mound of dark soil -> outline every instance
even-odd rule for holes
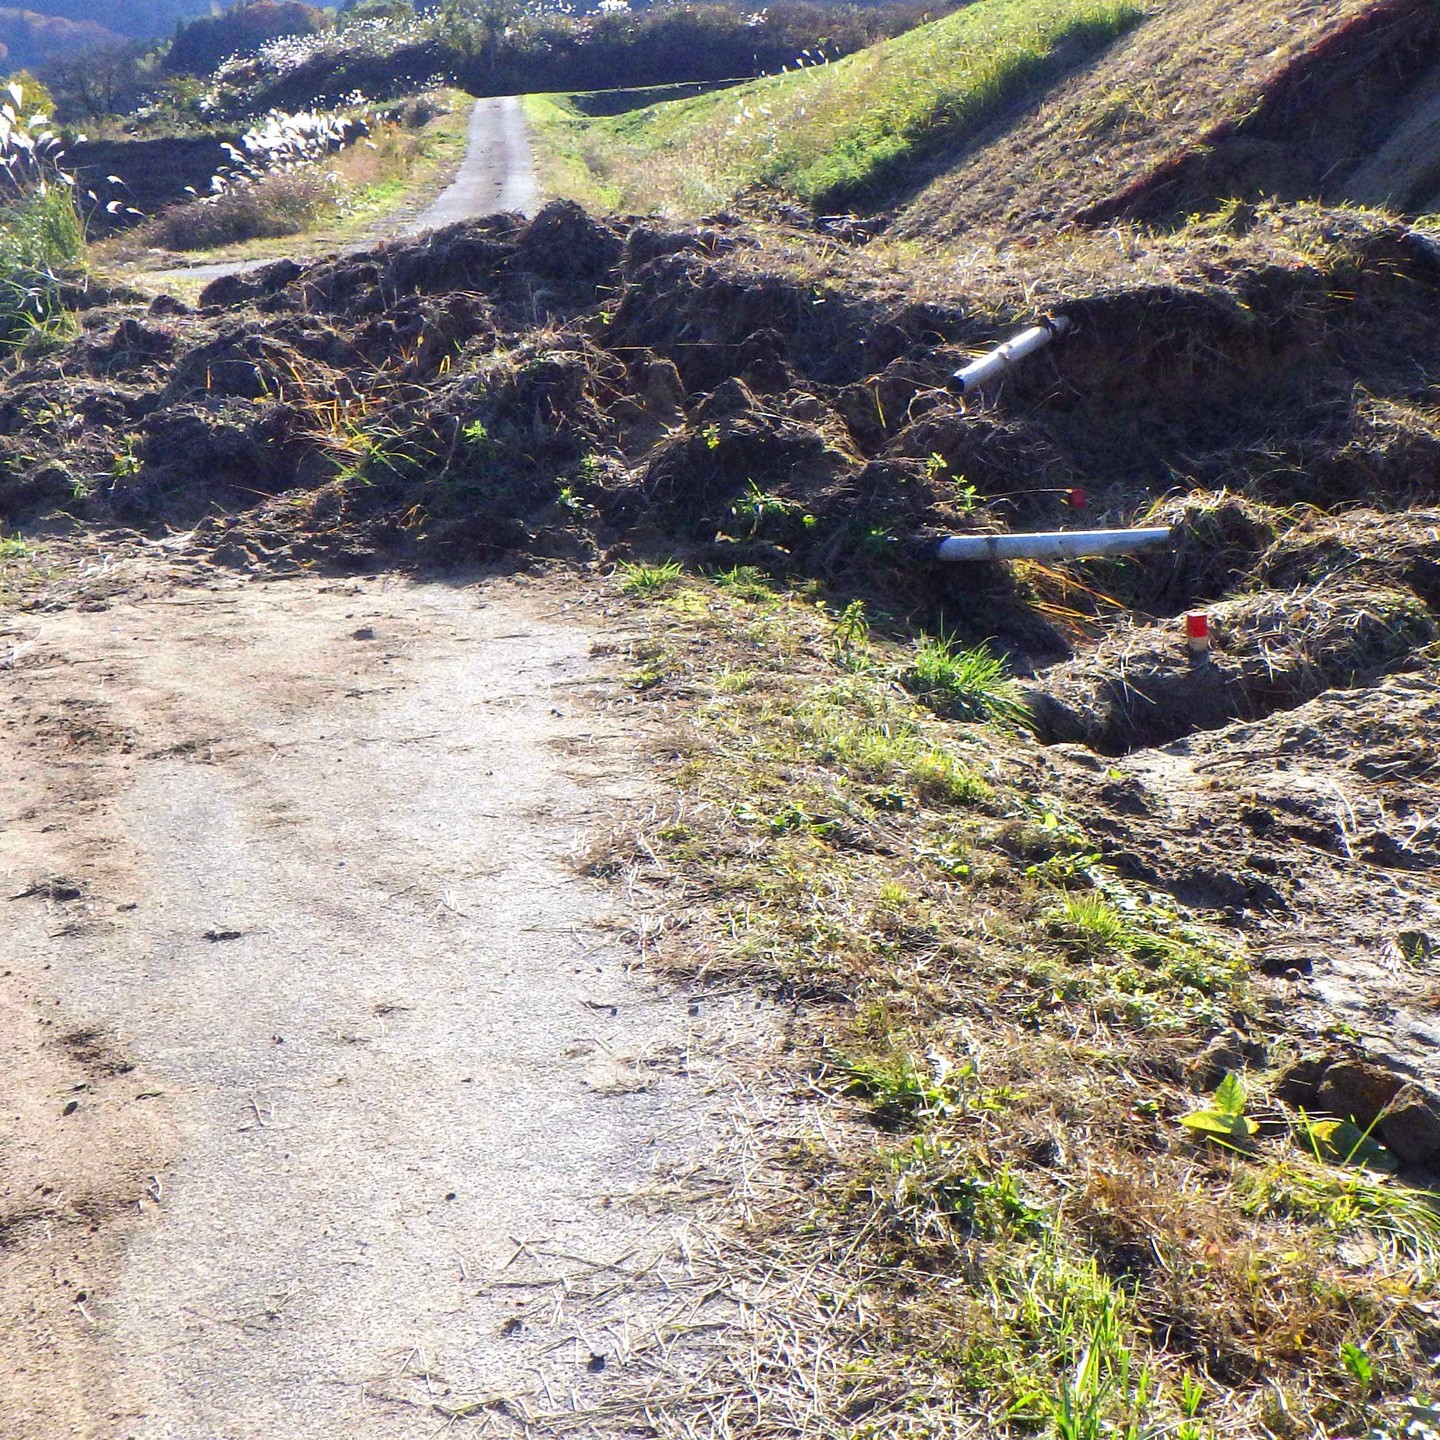
[[[1115,754],[1293,708],[1329,690],[1373,684],[1381,675],[1420,663],[1420,655],[1438,639],[1435,616],[1412,591],[1362,587],[1341,579],[1283,593],[1267,591],[1222,602],[1209,608],[1214,648],[1200,658],[1189,655],[1178,627],[1137,625],[1123,626],[1075,661],[1050,670],[1031,704],[1042,739],[1085,743],[1103,753]]]
[[[1281,1095],[1315,1115],[1354,1120],[1364,1129],[1382,1116],[1380,1135],[1408,1164],[1440,1163],[1440,1130],[1409,1106],[1436,1107],[1412,1082],[1436,1077],[1440,1044],[1433,960],[1440,951],[1440,913],[1434,881],[1440,870],[1440,728],[1440,694],[1429,674],[1390,675],[1371,685],[1332,690],[1253,722],[1196,731],[1163,746],[1103,760],[1077,745],[1042,751],[1043,783],[1119,872],[1133,883],[1225,920],[1246,937],[1255,970],[1281,984],[1287,1013],[1313,1015],[1317,1026],[1349,1037],[1336,1052],[1298,1064],[1280,1087]]]
[[[1301,584],[1299,554],[1273,548],[1282,531],[1300,545],[1291,507],[1366,499],[1378,513],[1440,498],[1440,435],[1427,389],[1440,353],[1440,271],[1407,228],[1345,213],[1277,212],[1198,249],[1188,270],[1166,259],[1171,281],[1093,287],[1062,302],[1075,329],[986,399],[957,401],[945,381],[967,354],[1005,332],[1008,301],[954,294],[921,300],[863,259],[809,233],[726,222],[676,230],[594,217],[559,201],[528,222],[506,215],[303,266],[287,260],[211,283],[193,314],[174,301],[142,306],[103,294],[82,313],[83,335],[65,351],[22,362],[0,384],[0,516],[17,525],[58,507],[84,519],[144,526],[192,526],[226,516],[226,535],[253,524],[268,556],[466,560],[514,552],[580,555],[622,544],[664,545],[705,561],[754,560],[931,605],[961,634],[1008,636],[1039,652],[1064,653],[1076,633],[1036,602],[1048,583],[979,572],[940,574],[926,556],[937,531],[1126,523],[1186,482],[1191,499],[1166,504],[1183,540],[1172,557],[1085,571],[1088,585],[1150,612],[1171,613],[1253,582],[1263,554],[1269,589]],[[1202,712],[1217,723],[1370,672],[1372,659],[1324,647],[1300,650],[1265,682],[1220,667]],[[1082,719],[1061,724],[1113,749],[1170,733],[1141,706],[1059,691],[1055,697]],[[1356,572],[1340,609],[1355,622],[1371,591],[1406,589],[1430,605],[1428,557],[1417,552],[1406,578]],[[1235,612],[1233,635],[1267,635],[1266,622]],[[1391,542],[1353,531],[1361,550]],[[1400,624],[1410,646],[1426,631]],[[1255,642],[1274,668],[1273,642]]]

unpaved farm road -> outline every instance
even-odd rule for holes
[[[609,647],[591,602],[547,585],[216,578],[203,585],[163,581],[97,609],[0,615],[0,1334],[0,1435],[7,1440],[362,1440],[433,1435],[453,1420],[503,1435],[527,1416],[543,1431],[605,1433],[593,1407],[615,1417],[663,1337],[725,1323],[666,1259],[684,1239],[683,1215],[726,1120],[721,1092],[703,1079],[732,1034],[710,1006],[640,981],[596,926],[604,898],[573,866],[571,847],[637,792],[634,745],[626,710],[597,704],[595,682]]]
[[[452,181],[431,204],[417,215],[409,216],[402,210],[379,225],[366,237],[365,249],[385,240],[416,235],[462,221],[499,212],[533,213],[538,197],[528,130],[518,97],[483,97],[475,102],[468,127],[466,152]],[[147,272],[144,278],[151,284],[190,278],[208,280],[253,269],[270,262],[266,260],[224,262]]]
[[[471,115],[465,156],[451,185],[401,233],[416,234],[494,212],[532,213],[537,197],[528,130],[518,97],[496,97],[477,100]]]

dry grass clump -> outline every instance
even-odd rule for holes
[[[1330,517],[1319,513],[1299,517],[1258,560],[1258,576],[1265,585],[1292,587],[1315,584],[1340,573],[1356,583],[1407,584],[1435,608],[1440,596],[1440,511],[1421,508],[1395,513],[1361,510]]]
[[[151,244],[179,251],[202,250],[259,238],[276,238],[300,233],[324,215],[336,213],[344,204],[344,193],[333,174],[314,166],[272,174],[250,183],[236,185],[217,196],[178,205],[164,211],[145,227],[144,239]]]
[[[1373,1395],[1407,1393],[1421,1378],[1433,1328],[1420,1302],[1436,1290],[1435,1246],[1393,1237],[1440,1234],[1415,1220],[1432,1202],[1389,1179],[1323,1163],[1304,1150],[1299,1116],[1267,1098],[1266,1065],[1284,1024],[1252,979],[1239,942],[1108,871],[1091,840],[1048,792],[1030,740],[991,721],[946,722],[917,705],[897,683],[913,666],[913,648],[857,603],[833,612],[810,593],[783,593],[751,569],[638,586],[633,565],[625,582],[650,621],[631,684],[667,709],[678,797],[595,857],[658,902],[638,927],[656,958],[705,978],[754,981],[794,1004],[789,1041],[814,1078],[817,1123],[768,1158],[780,1170],[741,1241],[761,1372],[806,1377],[780,1383],[783,1426],[739,1376],[721,1434],[1135,1436],[1308,1435],[1367,1425]],[[1190,1124],[1222,1074],[1249,1066],[1247,1084],[1230,1083],[1225,1101],[1255,1119],[1221,1145]]]
[[[235,163],[214,178],[211,193],[169,208],[138,229],[133,238],[143,245],[190,251],[296,235],[399,200],[409,186],[429,179],[463,143],[463,123],[443,93],[421,95],[391,116],[370,115],[364,123],[348,116],[308,111],[292,115],[274,114],[242,138],[241,147],[230,150]]]
[[[1288,704],[1332,687],[1348,687],[1396,669],[1423,663],[1423,654],[1438,639],[1435,618],[1411,591],[1320,583],[1288,593],[1269,593],[1217,605],[1213,610],[1222,643],[1234,653],[1255,686],[1268,681],[1277,699]]]
[[[1214,642],[1208,658],[1197,665],[1179,641],[1175,628],[1130,616],[1084,655],[1049,669],[1031,704],[1041,730],[1051,740],[1082,740],[1109,754],[1165,743],[1239,719],[1253,720],[1295,707],[1328,691],[1368,684],[1396,670],[1427,670],[1433,666],[1440,629],[1425,602],[1411,588],[1347,583],[1342,573],[1285,592],[1268,590],[1208,604]]]

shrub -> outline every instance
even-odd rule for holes
[[[207,249],[252,239],[281,237],[300,233],[326,212],[337,210],[343,202],[343,192],[335,178],[312,166],[283,172],[238,185],[214,197],[188,202],[163,211],[143,231],[148,243],[183,251]]]
[[[869,5],[788,3],[753,8],[690,0],[633,7],[612,2],[595,9],[571,8],[544,0],[453,0],[404,13],[394,0],[375,0],[345,14],[339,28],[313,35],[289,36],[264,44],[254,60],[228,59],[216,72],[216,83],[237,110],[331,102],[358,89],[374,100],[392,97],[442,76],[479,94],[513,94],[720,81],[777,70],[823,38],[827,51],[845,54],[919,23],[925,12],[918,0]]]
[[[323,11],[295,0],[257,0],[251,4],[240,5],[222,14],[202,18],[180,28],[164,60],[166,70],[172,73],[208,74],[231,54],[253,54],[268,42],[283,36],[314,34],[329,28],[329,18]]]
[[[55,116],[55,100],[47,86],[29,71],[22,69],[6,78],[4,85],[16,84],[20,87],[23,98],[23,109],[31,113],[51,117]]]

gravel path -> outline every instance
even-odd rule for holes
[[[137,1440],[334,1440],[432,1436],[450,1412],[476,1406],[493,1421],[604,1406],[683,1291],[650,1267],[684,1236],[686,1206],[636,1203],[713,1148],[720,1103],[703,1080],[713,1007],[638,979],[596,925],[606,900],[569,859],[576,839],[596,832],[639,787],[630,726],[591,697],[604,640],[580,607],[518,585],[328,584],[300,579],[167,594],[24,621],[24,665],[0,675],[9,721],[0,736],[0,873],[7,898],[0,948],[0,1000],[13,1008],[11,1078],[34,1074],[34,1093],[10,1093],[0,1132],[0,1320],[10,1357],[0,1387],[0,1437],[77,1435]],[[119,1157],[98,1177],[84,1170],[98,1156]],[[43,1063],[76,1060],[80,1081]]]
[[[537,197],[528,130],[518,97],[491,97],[477,101],[471,115],[465,157],[451,185],[402,233],[417,234],[478,216],[501,212],[533,213]]]

